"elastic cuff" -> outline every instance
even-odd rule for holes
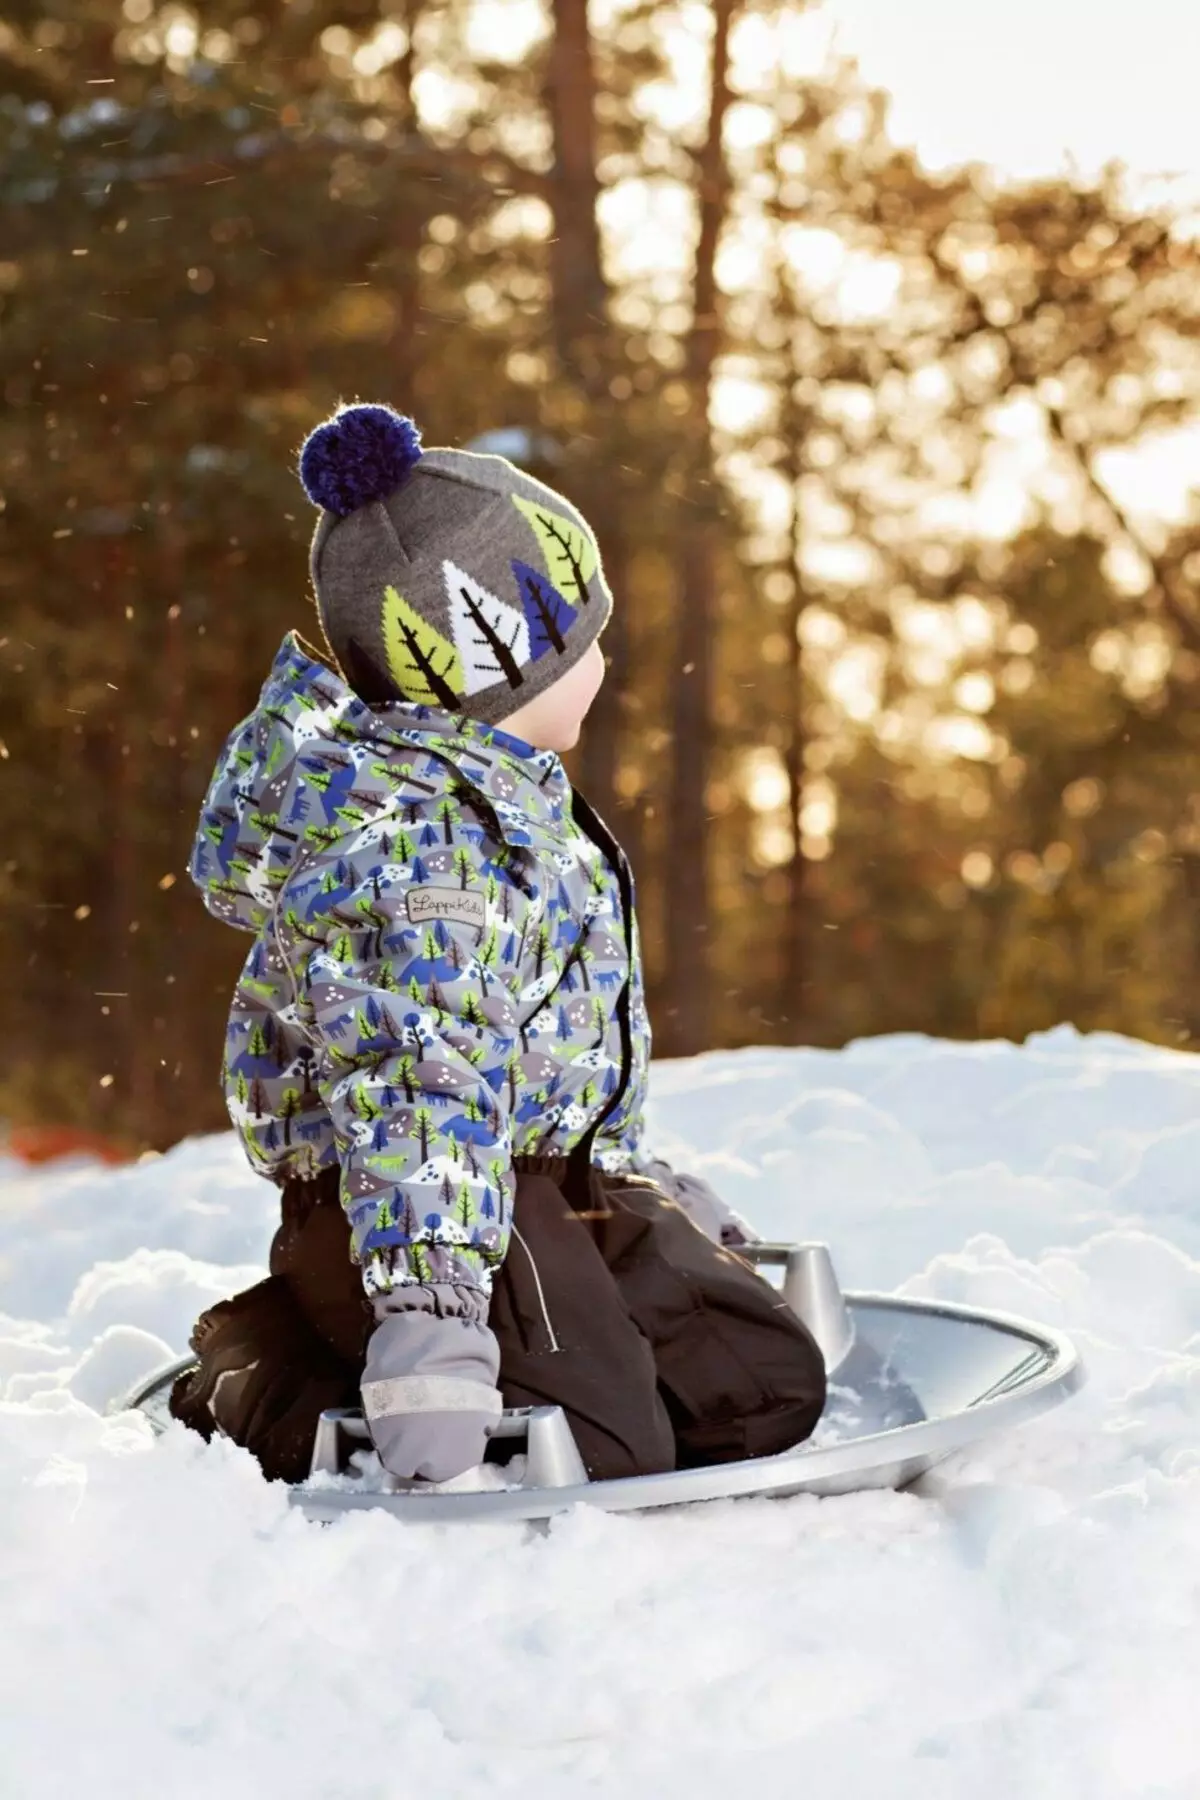
[[[490,1304],[489,1293],[484,1288],[435,1283],[422,1284],[405,1280],[396,1282],[386,1291],[367,1289],[376,1320],[380,1322],[399,1315],[423,1316],[438,1319],[457,1319],[469,1324],[486,1325]]]
[[[483,1413],[497,1418],[504,1409],[501,1396],[495,1387],[463,1378],[445,1377],[408,1376],[381,1379],[363,1382],[361,1391],[364,1413],[369,1421],[415,1413]]]

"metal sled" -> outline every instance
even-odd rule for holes
[[[382,1507],[399,1518],[417,1521],[541,1520],[581,1503],[609,1511],[638,1511],[719,1499],[841,1494],[869,1488],[904,1488],[954,1452],[999,1430],[1022,1424],[1075,1393],[1084,1379],[1080,1357],[1065,1334],[1020,1319],[980,1309],[840,1290],[824,1244],[743,1246],[738,1253],[764,1269],[782,1272],[782,1297],[808,1325],[825,1355],[831,1389],[825,1414],[812,1440],[782,1455],[720,1466],[604,1482],[589,1482],[564,1413],[554,1406],[506,1411],[493,1438],[500,1454],[524,1452],[524,1464],[513,1463],[511,1484],[483,1491],[459,1491],[360,1472],[358,1452],[370,1450],[367,1428],[359,1411],[327,1411],[320,1420],[309,1481],[291,1490],[291,1501],[312,1519],[327,1523],[351,1511]],[[143,1381],[124,1402],[165,1429],[170,1386],[193,1362],[185,1357]]]

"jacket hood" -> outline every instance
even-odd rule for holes
[[[277,893],[297,864],[328,852],[337,839],[443,793],[472,800],[507,845],[547,851],[559,841],[571,791],[559,756],[476,720],[413,704],[367,705],[292,632],[282,643],[253,712],[232,732],[219,759],[203,806],[189,869],[211,913],[236,927],[257,932],[270,915]]]

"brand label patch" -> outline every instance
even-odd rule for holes
[[[450,921],[480,930],[486,927],[486,902],[483,893],[431,886],[421,886],[409,889],[406,898],[406,908],[410,921],[416,924],[432,923],[437,920]]]

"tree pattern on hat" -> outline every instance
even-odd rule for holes
[[[449,560],[443,561],[443,571],[457,649],[464,676],[464,694],[471,695],[504,680],[515,690],[523,684],[522,668],[531,661],[529,629],[523,612],[515,609],[488,591],[484,586]]]
[[[566,638],[577,615],[574,610],[546,577],[522,561],[513,560],[512,568],[521,596],[530,637],[532,659],[536,661],[551,651],[562,654],[566,646]]]
[[[549,655],[564,655],[581,607],[589,602],[588,584],[600,565],[595,543],[584,529],[553,509],[520,495],[511,495],[512,502],[531,527],[547,566],[545,574],[518,558],[510,564],[519,605],[493,593],[478,578],[446,557],[441,564],[451,637],[446,636],[390,583],[383,592],[382,629],[389,674],[406,701],[455,711],[462,701],[503,683],[515,694],[524,684],[529,667]]]
[[[463,671],[456,646],[445,639],[440,632],[404,600],[394,587],[388,586],[384,593],[383,624],[384,645],[391,675],[401,693],[409,700],[431,705],[455,707],[464,691]]]
[[[586,605],[590,599],[588,585],[597,570],[599,560],[596,546],[589,534],[571,520],[539,502],[514,493],[511,497],[514,505],[530,523],[546,561],[549,574],[563,592],[571,591],[579,602]]]

